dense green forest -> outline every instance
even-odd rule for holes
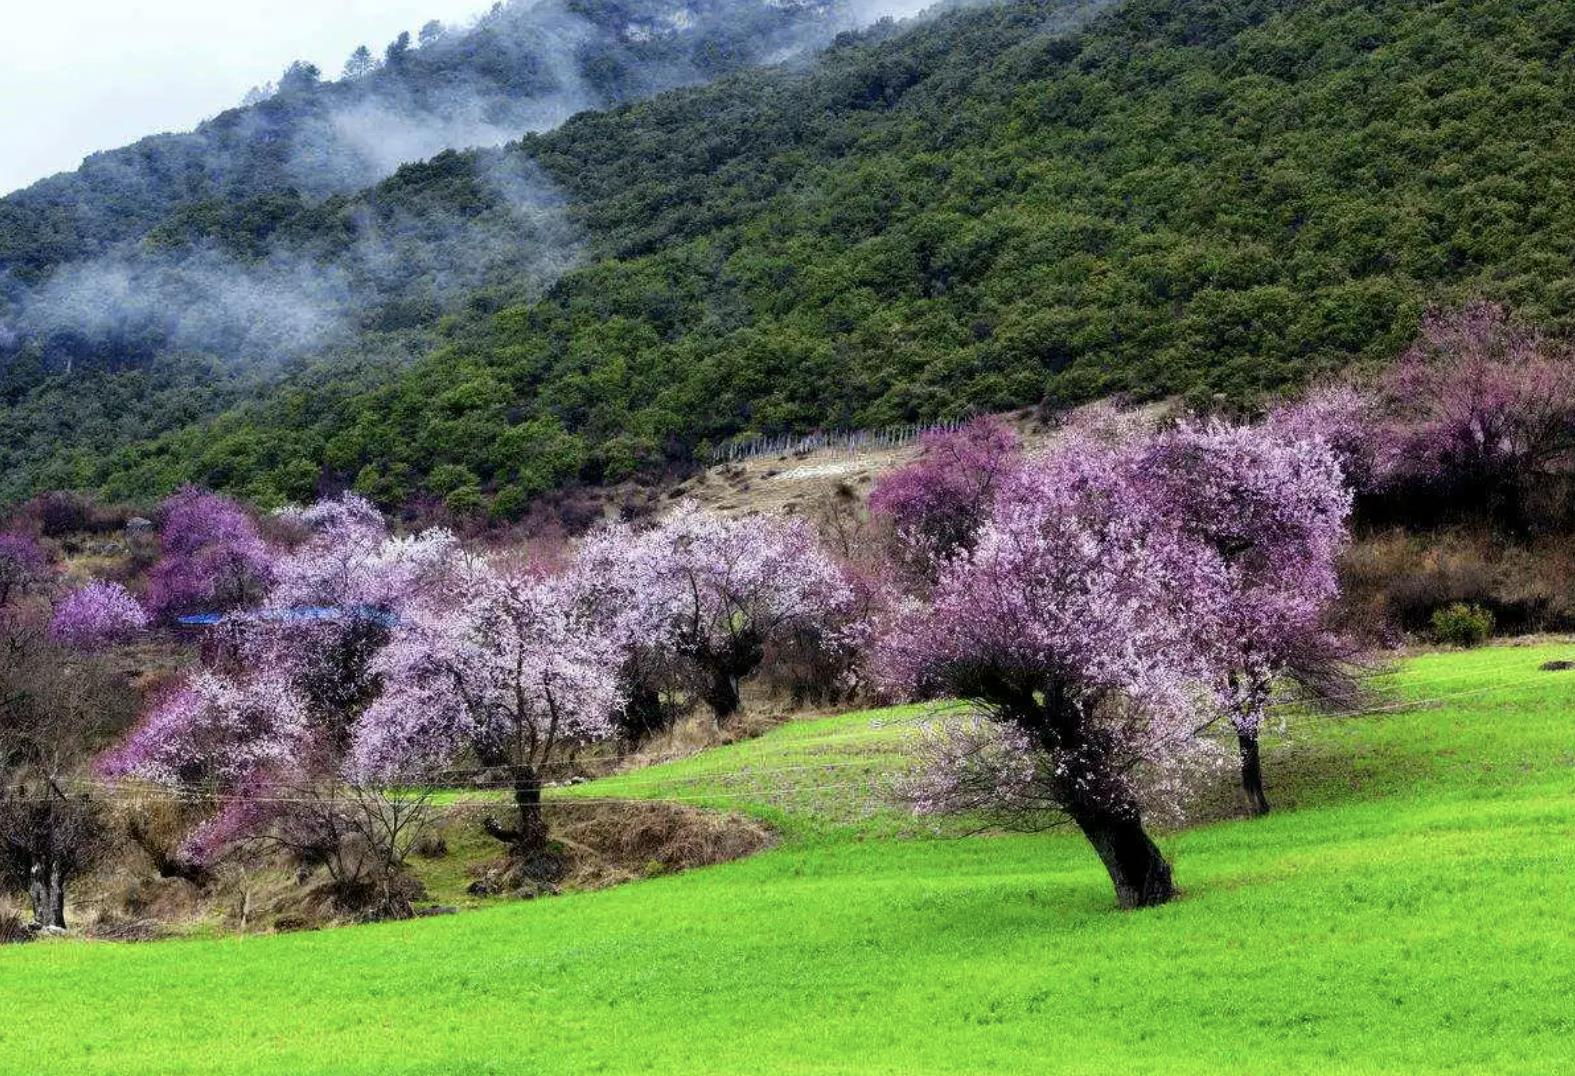
[[[1559,331],[1575,324],[1575,135],[1565,121],[1575,103],[1575,7],[1549,0],[1127,0],[1096,15],[1062,2],[1024,1],[951,12],[907,29],[843,37],[811,70],[753,69],[606,113],[589,113],[509,148],[557,184],[586,259],[538,296],[494,284],[445,309],[363,326],[367,334],[255,384],[233,373],[205,380],[180,363],[78,381],[48,370],[6,379],[6,494],[53,485],[95,486],[116,497],[143,497],[191,480],[274,502],[349,482],[389,504],[424,491],[508,516],[540,489],[661,469],[736,434],[891,423],[1121,392],[1249,401],[1330,371],[1391,357],[1412,334],[1425,304],[1486,294]],[[172,223],[241,242],[245,213]],[[451,185],[456,172],[496,167],[497,154],[471,153],[429,170]],[[393,178],[412,198],[429,179],[417,168]],[[308,206],[279,226],[310,228]]]

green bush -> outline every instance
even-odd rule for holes
[[[480,489],[473,485],[461,487],[450,492],[444,499],[445,509],[455,516],[471,516],[479,513],[485,505],[485,499]]]
[[[529,495],[518,486],[510,485],[498,491],[493,498],[489,508],[489,516],[496,521],[514,521],[521,517],[529,505]]]
[[[1432,617],[1432,627],[1435,640],[1445,644],[1466,647],[1479,646],[1492,636],[1494,628],[1494,616],[1489,610],[1478,604],[1457,602],[1435,611]]]

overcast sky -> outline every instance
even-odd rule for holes
[[[141,0],[6,0],[4,60],[0,62],[0,195],[59,171],[74,169],[89,152],[123,145],[149,133],[184,129],[238,102],[250,87],[275,78],[291,60],[307,59],[335,77],[350,51],[363,42],[378,53],[401,30],[415,31],[430,18],[462,24],[492,5],[486,0]]]

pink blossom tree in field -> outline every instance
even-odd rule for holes
[[[273,791],[298,771],[302,759],[311,754],[312,734],[304,702],[286,676],[264,668],[249,676],[227,676],[205,669],[191,675],[153,703],[125,743],[99,760],[98,770],[107,777],[137,779],[162,785],[219,808],[186,837],[178,858],[187,865],[210,864],[225,847],[249,835],[276,815]]]
[[[1353,494],[1360,495],[1376,491],[1385,484],[1395,464],[1393,438],[1379,400],[1372,392],[1351,383],[1329,383],[1316,386],[1300,399],[1283,404],[1271,410],[1264,424],[1267,430],[1283,440],[1295,442],[1322,442],[1334,456],[1340,467],[1344,481]]]
[[[0,608],[7,606],[12,598],[35,587],[47,576],[48,562],[43,550],[31,535],[17,532],[0,533]]]
[[[273,579],[273,553],[264,542],[253,519],[238,504],[219,495],[188,487],[165,501],[164,520],[161,532],[161,557],[152,570],[149,587],[149,604],[159,616],[240,608],[257,601]]]
[[[982,416],[954,431],[935,432],[924,437],[920,456],[912,463],[885,476],[877,484],[870,497],[871,513],[890,522],[902,565],[919,579],[933,580],[943,562],[957,552],[970,547],[979,528],[989,516],[995,495],[1022,465],[1021,443],[1014,432],[998,420]]]
[[[1575,359],[1536,332],[1516,325],[1502,305],[1479,303],[1456,312],[1435,312],[1425,317],[1418,340],[1381,382],[1381,391],[1396,418],[1394,454],[1398,478],[1482,505],[1513,528],[1525,525],[1524,500],[1533,483],[1568,467],[1575,458]]]
[[[618,655],[621,706],[614,719],[620,737],[634,744],[667,728],[690,708],[682,689],[686,686],[682,660],[677,654],[676,624],[668,577],[658,566],[659,545],[624,524],[612,524],[590,533],[576,548],[565,579],[577,609],[601,630]]]
[[[154,703],[128,741],[100,764],[105,774],[129,776],[196,793],[227,795],[245,787],[262,773],[292,766],[310,733],[302,700],[286,678],[266,672],[246,679],[234,679],[203,670],[190,676]]]
[[[452,533],[440,529],[409,536],[391,536],[380,513],[364,499],[348,494],[294,513],[307,536],[274,564],[276,582],[259,611],[236,619],[236,656],[240,664],[284,670],[307,702],[324,756],[320,769],[336,768],[349,746],[350,728],[381,689],[381,679],[373,661],[390,639],[395,626],[421,603],[439,599],[464,555]]]
[[[382,690],[382,675],[375,662],[409,608],[439,591],[460,551],[452,535],[437,531],[402,539],[389,535],[380,514],[359,498],[351,496],[294,512],[302,538],[269,568],[276,582],[256,607],[234,611],[214,630],[218,643],[208,648],[208,665],[150,708],[127,742],[101,763],[110,775],[139,777],[223,804],[185,843],[184,857],[205,864],[234,842],[276,839],[306,816],[320,823],[331,815],[366,819],[374,806],[388,817],[408,818],[407,804],[390,801],[374,787],[343,788],[346,757],[356,721]],[[385,856],[384,875],[400,866]]]
[[[487,831],[508,846],[512,861],[529,876],[546,879],[557,871],[542,810],[542,789],[553,762],[570,747],[608,738],[614,730],[612,717],[619,705],[617,648],[577,606],[570,584],[562,577],[502,571],[481,560],[470,561],[447,601],[416,610],[396,627],[392,641],[374,663],[384,680],[384,690],[357,724],[349,768],[357,777],[391,780],[423,775],[465,757],[507,772],[514,797],[515,822],[509,827],[488,819]]]
[[[970,703],[980,715],[1002,727],[994,749],[1006,756],[989,769],[1002,777],[1007,797],[1040,799],[1064,811],[1099,853],[1124,908],[1160,904],[1174,896],[1171,868],[1144,829],[1135,773],[1142,768],[1169,769],[1197,750],[1198,692],[1214,677],[1208,651],[1198,643],[1198,625],[1215,617],[1223,590],[1219,561],[1159,511],[1135,477],[1130,451],[1079,442],[1027,467],[1003,491],[972,548],[943,563],[929,599],[890,621],[878,655],[891,687],[905,694],[947,693]],[[929,775],[920,808],[947,810],[970,784],[967,762],[979,756],[964,749]]]
[[[142,605],[119,583],[96,580],[84,585],[66,595],[57,606],[49,625],[49,634],[55,640],[80,651],[92,652],[129,641],[147,629],[148,617]]]
[[[1152,506],[1219,560],[1225,592],[1215,604],[1215,615],[1199,622],[1219,673],[1216,689],[1238,738],[1243,796],[1252,814],[1269,812],[1262,779],[1259,737],[1275,685],[1287,675],[1323,694],[1336,691],[1349,698],[1351,681],[1340,674],[1348,648],[1328,627],[1331,609],[1339,593],[1337,558],[1347,541],[1351,499],[1336,453],[1320,439],[1289,440],[1272,429],[1213,423],[1188,424],[1150,439],[1139,448],[1138,475]]]
[[[641,536],[632,562],[637,572],[631,588],[654,606],[644,621],[689,667],[697,693],[721,724],[740,709],[740,683],[759,669],[768,643],[802,627],[822,623],[848,601],[851,593],[839,568],[820,546],[812,529],[801,521],[761,517],[725,519],[687,503],[660,525]]]

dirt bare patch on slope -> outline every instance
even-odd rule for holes
[[[776,836],[762,824],[734,814],[668,803],[635,801],[571,801],[546,807],[555,850],[566,864],[560,885],[539,891],[602,889],[625,882],[720,864],[752,855],[775,844]],[[500,895],[531,888],[513,877],[502,859],[473,864],[471,895]],[[465,822],[479,827],[483,811]]]

